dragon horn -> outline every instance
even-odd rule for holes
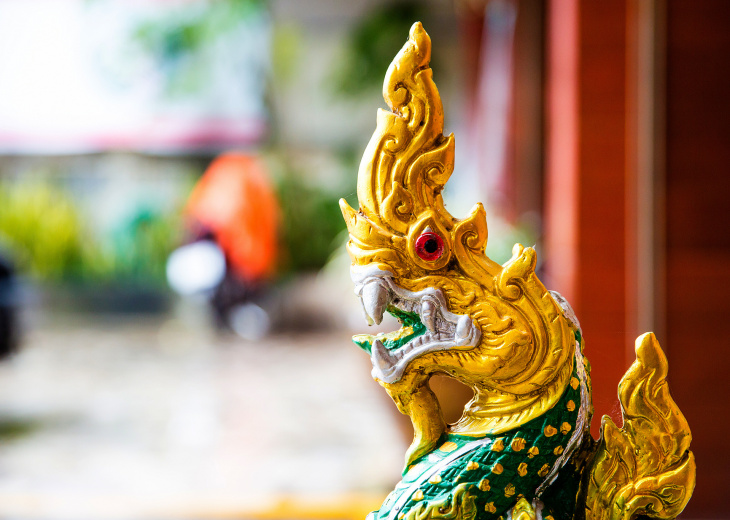
[[[421,24],[417,22],[411,27],[409,39],[388,68],[383,88],[384,99],[392,111],[378,110],[377,127],[365,151],[358,173],[358,194],[361,210],[368,219],[400,235],[405,235],[411,222],[415,221],[418,215],[429,208],[434,208],[445,229],[451,229],[454,220],[443,207],[441,192],[453,170],[454,158],[454,136],[443,136],[443,109],[440,97],[432,78],[432,71],[428,66],[431,54],[431,41]]]

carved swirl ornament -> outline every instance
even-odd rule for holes
[[[535,274],[536,250],[516,244],[511,258],[503,267],[485,256],[488,231],[484,207],[477,203],[465,220],[454,219],[445,208],[441,193],[454,168],[454,135],[443,136],[443,107],[429,67],[431,42],[420,23],[415,23],[408,40],[387,70],[382,94],[391,111],[378,110],[377,127],[365,151],[358,173],[359,212],[339,201],[351,237],[347,246],[352,260],[351,275],[369,324],[380,323],[386,311],[400,320],[402,327],[392,333],[354,336],[353,341],[371,356],[373,376],[414,424],[414,440],[407,453],[403,479],[373,518],[520,518],[572,518],[578,508],[586,518],[632,518],[641,513],[658,518],[672,518],[685,506],[694,485],[694,462],[689,448],[689,428],[665,388],[666,361],[653,336],[644,336],[639,358],[621,383],[621,400],[626,419],[622,430],[604,418],[602,440],[597,444],[588,433],[591,416],[589,365],[582,355],[583,341],[578,321],[563,297],[546,289]],[[447,425],[428,382],[432,374],[448,375],[473,389],[474,395],[457,424]]]

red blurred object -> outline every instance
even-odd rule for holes
[[[223,251],[230,269],[245,282],[253,282],[268,278],[274,273],[278,247],[279,204],[263,163],[255,157],[239,153],[227,153],[214,160],[208,168],[191,193],[185,212],[204,228],[212,232],[216,241]]]

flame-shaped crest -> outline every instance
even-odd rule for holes
[[[454,154],[454,136],[443,137],[443,109],[437,89],[432,79],[432,70],[428,67],[431,53],[430,38],[419,23],[413,26],[409,40],[389,67],[384,84],[383,95],[392,112],[379,109],[377,119],[377,129],[366,150],[360,167],[358,181],[358,194],[362,210],[368,218],[397,233],[404,234],[416,216],[431,208],[435,209],[441,224],[449,229],[453,220],[443,207],[441,192],[453,170]]]
[[[430,69],[431,40],[419,22],[411,28],[409,40],[390,65],[384,82],[383,95],[391,111],[378,110],[377,127],[364,153],[358,176],[358,193],[360,212],[354,210],[342,199],[341,206],[351,238],[348,248],[356,264],[402,264],[409,261],[422,269],[431,271],[445,267],[451,259],[456,247],[457,258],[466,256],[465,247],[484,259],[480,261],[493,275],[500,267],[483,256],[488,234],[484,207],[478,203],[468,218],[462,221],[453,218],[444,207],[441,193],[454,168],[454,135],[443,136],[443,106]],[[439,261],[426,263],[415,254],[409,244],[427,228],[443,236],[445,250]]]

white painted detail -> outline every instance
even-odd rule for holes
[[[420,356],[429,352],[454,348],[465,349],[478,345],[481,336],[481,332],[471,317],[450,312],[442,290],[430,287],[416,293],[395,285],[392,272],[372,264],[367,266],[351,266],[351,276],[355,286],[355,293],[360,298],[368,324],[380,323],[388,304],[404,311],[417,313],[428,330],[426,334],[417,337],[395,351],[390,351],[378,340],[374,341],[371,349],[372,377],[387,383],[393,383],[399,380],[410,362]]]

